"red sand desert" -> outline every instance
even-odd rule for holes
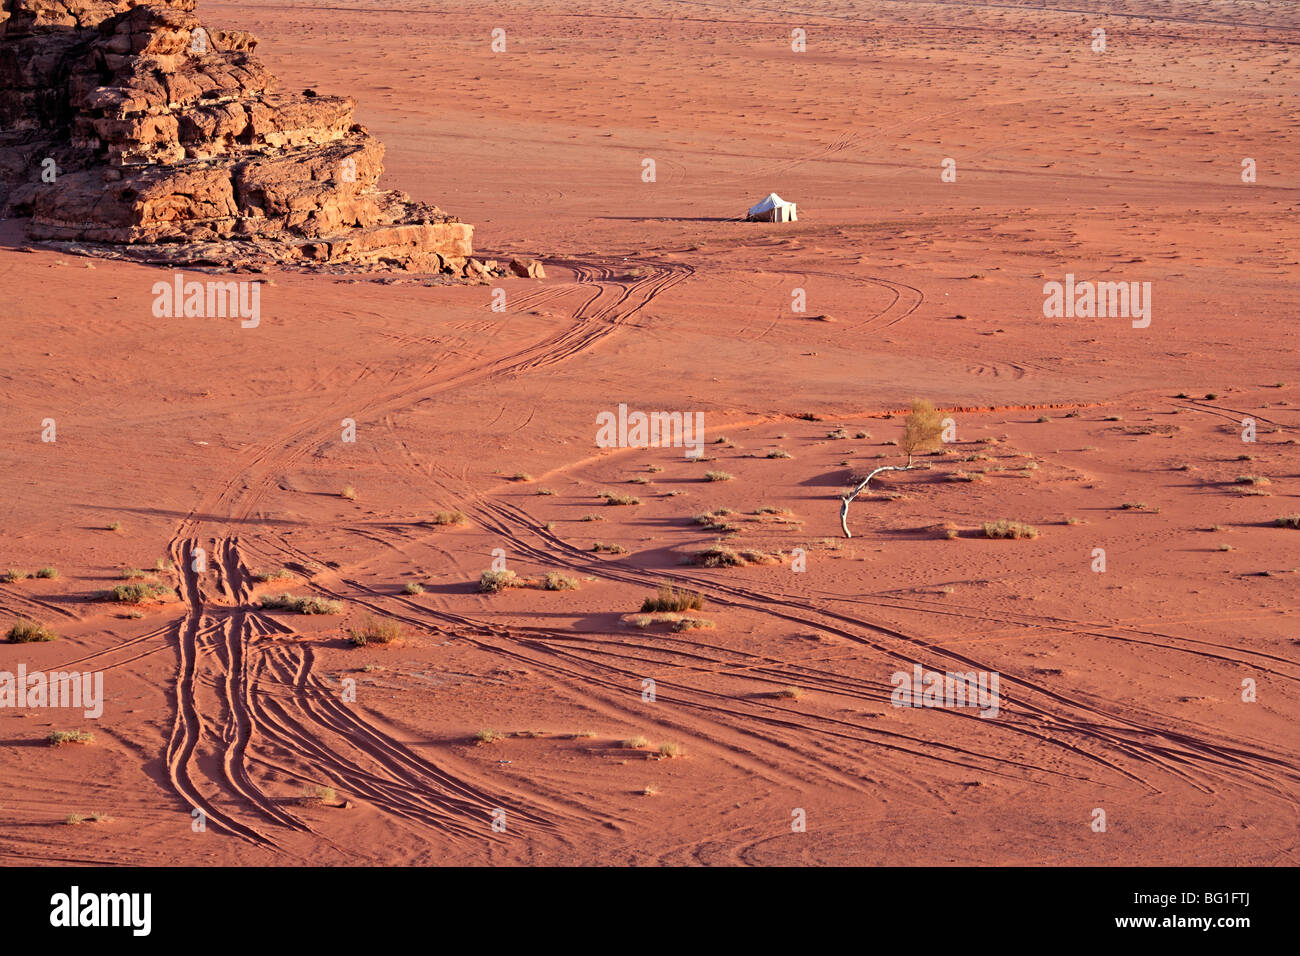
[[[1256,864],[1297,863],[1300,531],[1277,520],[1300,512],[1296,58],[1300,17],[1289,5],[1223,0],[1015,3],[807,0],[796,9],[737,0],[467,4],[200,0],[203,23],[254,33],[258,57],[287,88],[355,98],[357,120],[385,147],[383,183],[473,224],[475,256],[542,261],[546,277],[442,283],[415,272],[178,269],[88,255],[28,239],[20,219],[0,223],[7,338],[3,399],[3,631],[20,618],[47,625],[57,641],[0,644],[0,671],[102,673],[103,711],[0,707],[0,861],[9,864]],[[676,447],[602,447],[596,422],[619,407],[703,416],[703,461]],[[155,283],[258,279],[261,320],[155,315]],[[897,677],[915,669],[997,676],[996,714],[961,706],[897,707]],[[1045,315],[1046,285],[1067,279],[1146,287],[1150,317]],[[932,401],[953,430],[915,469],[875,478],[840,528],[840,496],[875,466],[907,464],[898,444],[912,399]],[[678,614],[641,612],[662,582],[700,594],[704,607]],[[797,223],[744,222],[744,211],[772,191],[799,206]],[[159,582],[164,600],[114,604],[100,592],[139,580]],[[479,578],[496,567],[532,584],[483,594]],[[986,521],[1030,524],[1036,537],[988,539]],[[353,646],[348,635],[369,625],[398,631],[395,641]],[[269,599],[287,593],[339,613],[298,614]],[[94,737],[53,747],[49,735],[74,730]]]

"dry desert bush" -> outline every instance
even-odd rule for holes
[[[1002,519],[994,522],[985,522],[982,527],[984,537],[992,539],[1029,539],[1036,538],[1039,533],[1036,528],[1025,523]]]
[[[664,583],[659,586],[656,595],[646,598],[641,608],[642,613],[665,612],[682,612],[690,610],[702,610],[705,603],[704,599],[699,593],[683,589],[679,590],[670,584]]]
[[[19,617],[8,631],[7,638],[10,643],[31,643],[48,642],[56,640],[58,636],[52,629],[42,623]]]

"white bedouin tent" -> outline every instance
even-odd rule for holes
[[[796,204],[786,202],[775,193],[771,193],[759,203],[748,210],[747,221],[790,222],[797,221],[797,211]]]

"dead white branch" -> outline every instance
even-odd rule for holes
[[[842,498],[841,516],[841,524],[846,538],[852,538],[847,521],[847,516],[850,503],[863,491],[867,488],[868,484],[877,474],[887,471],[903,471],[912,470],[917,466],[909,464],[905,466],[881,466],[872,471],[858,484],[850,494]]]

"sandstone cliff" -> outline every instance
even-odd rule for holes
[[[170,264],[260,268],[272,263],[330,269],[401,268],[475,277],[499,271],[472,259],[472,226],[401,193],[378,188],[384,147],[353,121],[354,102],[348,97],[285,92],[252,53],[258,41],[248,33],[208,28],[194,15],[195,0],[0,0],[0,216],[28,218],[31,239],[68,243],[73,250]]]

